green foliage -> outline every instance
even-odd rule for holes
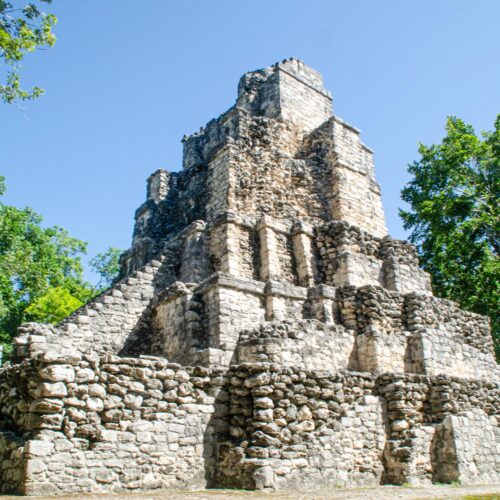
[[[19,71],[20,63],[26,54],[41,48],[52,47],[57,39],[51,30],[58,20],[54,15],[41,12],[37,3],[44,3],[49,4],[53,0],[41,0],[21,6],[12,1],[0,0],[0,57],[10,69],[7,73],[4,84],[0,84],[0,98],[6,103],[11,103],[17,100],[25,100],[38,98],[44,92],[40,87],[34,87],[31,91],[21,89]]]
[[[34,301],[25,309],[25,318],[31,321],[56,324],[84,304],[70,293],[66,288],[60,287],[56,287],[50,289],[43,295]]]
[[[498,317],[500,302],[499,286],[500,280],[500,208],[500,114],[496,119],[494,129],[478,137],[472,127],[456,117],[449,117],[446,126],[447,134],[441,144],[428,146],[420,144],[419,151],[422,158],[407,167],[413,178],[402,191],[402,199],[410,205],[410,210],[400,210],[405,229],[411,229],[410,241],[417,246],[424,269],[431,274],[435,291],[438,295],[456,301],[465,309],[490,316],[492,323],[492,331],[496,352],[500,358],[500,325]]]
[[[0,203],[0,341],[8,346],[20,323],[28,319],[26,311],[29,306],[44,297],[52,288],[60,288],[65,290],[76,300],[83,303],[90,299],[95,293],[94,289],[83,281],[81,257],[86,251],[86,243],[70,236],[64,229],[57,227],[43,228],[41,217],[29,208],[21,209]],[[39,320],[51,321],[57,312],[49,313],[45,319],[41,315],[40,307],[37,311]],[[46,307],[56,297],[50,296],[43,303]],[[4,191],[4,179],[0,177],[0,192]]]
[[[105,252],[97,254],[94,258],[90,260],[90,265],[93,270],[100,275],[100,280],[97,285],[97,288],[105,287],[106,288],[112,285],[114,281],[118,278],[120,271],[119,259],[122,252],[121,250],[110,246]]]
[[[65,230],[59,227],[42,228],[42,218],[30,208],[20,209],[0,202],[0,342],[4,347],[5,352],[9,353],[11,341],[21,323],[27,321],[34,321],[48,323],[57,323],[90,300],[115,281],[119,273],[119,258],[121,251],[112,247],[92,259],[91,266],[100,276],[100,282],[94,287],[83,280],[83,268],[81,260],[87,249],[86,243],[70,236]],[[5,191],[5,179],[0,175],[0,197]]]

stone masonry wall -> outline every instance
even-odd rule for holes
[[[204,305],[198,296],[193,293],[194,285],[187,286],[181,282],[176,282],[157,297],[151,324],[153,334],[151,340],[152,346],[150,351],[156,355],[162,355],[173,361],[188,364],[192,362],[197,351],[207,348],[207,340],[204,335],[203,320],[203,311]]]
[[[440,325],[444,326],[447,330],[457,338],[462,339],[465,343],[478,350],[487,353],[492,353],[492,339],[489,332],[490,328],[488,318],[468,311],[461,310],[457,304],[453,302],[428,295],[423,295],[416,293],[411,293],[407,295],[405,307],[405,312],[407,319],[408,329],[416,331],[422,328],[436,328]]]
[[[305,131],[313,130],[320,125],[332,115],[332,98],[330,93],[324,88],[322,75],[295,58],[291,58],[277,63],[271,67],[245,74],[241,79],[238,88],[238,96],[237,105],[255,114],[296,123]]]
[[[214,453],[217,436],[225,430],[224,417],[227,413],[226,394],[223,388],[225,379],[219,373],[201,368],[184,369],[161,358],[123,358],[108,356],[101,359],[87,356],[61,357],[39,355],[34,359],[0,371],[0,396],[2,427],[11,430],[12,453],[25,464],[28,475],[21,480],[16,476],[21,472],[14,466],[2,470],[1,492],[16,490],[26,494],[56,494],[83,491],[135,490],[187,485],[203,487],[210,483],[215,463]],[[12,381],[17,383],[16,390],[11,389]]]
[[[433,375],[443,374],[474,378],[481,378],[498,380],[500,375],[497,364],[492,353],[486,353],[471,346],[453,332],[444,324],[435,329],[425,328],[413,333],[409,339],[409,347],[415,372]]]
[[[329,197],[330,219],[345,221],[362,229],[378,237],[384,237],[387,233],[380,195],[380,188],[374,178],[373,152],[360,141],[360,131],[337,117],[332,117],[314,132],[309,139],[313,146],[318,152],[318,158],[323,164],[328,166],[331,171]]]
[[[114,353],[129,349],[141,351],[141,342],[149,340],[143,338],[144,330],[149,329],[149,306],[157,287],[161,287],[173,278],[167,261],[154,260],[132,275],[124,278],[115,285],[74,313],[50,331],[48,337],[43,329],[38,336],[37,326],[21,328],[21,335],[15,339],[15,349],[18,356],[23,357],[29,353],[31,344],[48,343],[54,351],[77,351],[88,354],[96,351]],[[142,352],[146,352],[149,348],[144,344]]]
[[[416,375],[388,374],[378,377],[366,373],[305,370],[268,363],[249,363],[232,366],[227,373],[203,368],[188,368],[153,357],[132,358],[58,355],[46,353],[0,370],[0,397],[2,440],[10,445],[2,454],[12,456],[9,467],[2,468],[2,490],[38,494],[193,486],[268,488],[308,488],[321,485],[379,484],[381,480],[418,483],[456,471],[457,479],[476,482],[494,479],[496,448],[488,437],[498,429],[493,419],[500,415],[499,385],[492,383]],[[439,434],[451,414],[470,418],[469,411],[475,412],[474,432],[463,422],[460,437],[455,439]],[[480,443],[487,439],[489,451],[476,460],[477,470],[463,470],[464,450],[476,449],[456,443]],[[454,448],[457,467],[443,466],[441,439]],[[482,427],[477,427],[478,418],[484,420]],[[16,463],[23,464],[22,474]]]
[[[443,376],[431,377],[409,374],[400,375],[384,374],[378,379],[378,392],[385,400],[389,430],[387,443],[384,453],[385,469],[385,481],[398,484],[406,482],[412,484],[429,483],[433,481],[440,481],[487,482],[492,480],[498,444],[489,440],[490,435],[498,432],[498,415],[500,411],[500,388],[498,384],[481,380],[454,378]],[[470,453],[477,449],[476,441],[485,443],[485,451],[476,458],[485,474],[480,480],[476,470],[472,481],[471,475],[459,468],[456,452],[448,453],[451,446],[462,457],[465,450]],[[488,425],[477,426],[472,421],[470,428],[464,424],[463,432],[459,432],[453,437],[442,429],[450,429],[450,416],[467,416],[471,411]]]
[[[419,268],[417,251],[411,244],[388,237],[371,150],[360,141],[360,131],[333,115],[331,94],[324,89],[321,75],[294,58],[242,76],[235,106],[185,139],[182,172],[156,171],[148,180],[146,201],[137,211],[132,247],[121,256],[121,277],[112,287],[58,325],[27,323],[20,327],[11,359],[0,370],[0,491],[35,495],[187,488],[309,489],[319,487],[461,481],[465,483],[500,482],[500,371],[495,361],[488,319],[459,309],[457,304],[433,297],[429,275]]]
[[[316,236],[315,240],[321,259],[319,264],[322,271],[322,277],[325,283],[333,286],[350,285],[360,286],[367,285],[379,285],[398,292],[405,293],[417,291],[429,294],[431,290],[429,275],[419,268],[418,258],[414,247],[403,242],[387,236],[381,239],[368,232],[364,231],[358,227],[347,223],[334,221],[327,224],[316,227]]]
[[[238,363],[254,363],[264,362],[273,363],[280,366],[298,368],[306,370],[358,370],[358,364],[355,332],[334,324],[327,324],[314,320],[304,320],[298,321],[286,320],[269,322],[262,324],[257,328],[241,332],[238,344],[237,357]]]
[[[331,372],[304,372],[291,368],[282,368],[277,365],[240,365],[231,369],[229,434],[233,439],[220,453],[217,477],[218,483],[228,487],[273,488],[311,488],[319,485],[378,484],[382,475],[381,458],[385,438],[383,428],[380,401],[373,394],[374,382],[372,378],[361,374],[335,375]]]
[[[435,433],[436,439],[432,451],[432,458],[436,466],[436,472],[433,479],[438,482],[448,482],[461,481],[470,484],[484,484],[489,483],[494,484],[498,479],[498,472],[500,468],[500,431],[497,418],[490,417],[481,410],[474,409],[457,416],[453,415],[446,417],[442,424],[438,425]]]

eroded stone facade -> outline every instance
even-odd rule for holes
[[[122,257],[122,277],[114,286],[55,327],[28,323],[20,328],[12,358],[0,372],[0,491],[28,494],[86,492],[165,488],[222,487],[254,489],[439,482],[479,483],[500,481],[499,377],[486,318],[459,310],[456,304],[433,296],[428,275],[420,269],[414,247],[387,235],[379,189],[374,177],[373,152],[360,141],[360,131],[333,115],[331,94],[324,89],[321,75],[297,60],[291,59],[242,76],[235,106],[184,141],[184,162],[182,172],[157,171],[148,179],[147,200],[137,211],[132,247]]]

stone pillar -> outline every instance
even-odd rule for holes
[[[287,311],[287,302],[293,301],[295,303],[293,308],[301,308],[298,310],[301,310],[307,298],[307,292],[304,288],[282,283],[278,281],[269,280],[266,284],[264,289],[266,297],[266,320],[269,321],[275,320],[282,321],[289,319],[289,311]]]
[[[432,294],[430,275],[420,268],[417,252],[415,247],[407,242],[394,239],[386,235],[381,241],[380,252],[383,263],[384,284],[387,289],[397,291],[404,294],[415,292],[424,293],[428,295]]]
[[[160,169],[155,172],[148,178],[147,183],[147,198],[153,200],[157,204],[161,201],[166,198],[169,188],[168,183],[169,185],[170,173]]]
[[[299,281],[299,285],[307,287],[314,286],[318,274],[316,260],[313,250],[313,233],[311,227],[302,222],[296,222],[292,229],[292,236],[293,250],[296,263],[296,268]]]
[[[186,283],[196,283],[201,281],[210,275],[208,258],[204,236],[205,229],[206,225],[204,221],[198,221],[192,223],[185,232],[181,263],[180,280]]]
[[[226,226],[226,251],[225,256],[224,269],[220,269],[229,274],[236,276],[240,276],[240,261],[237,228],[236,224],[228,222]]]
[[[339,313],[336,299],[335,288],[322,284],[308,290],[308,299],[310,311],[313,318],[325,323],[337,323],[337,320]]]
[[[257,229],[259,234],[260,242],[261,269],[260,272],[262,281],[266,281],[274,279],[279,279],[280,275],[280,268],[277,247],[276,235],[271,225],[271,221],[266,215],[258,222]]]
[[[227,212],[219,215],[210,229],[210,254],[215,270],[234,276],[240,276],[240,262],[238,238],[239,238],[235,214],[231,212]]]

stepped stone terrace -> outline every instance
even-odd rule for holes
[[[499,378],[487,318],[461,310],[456,304],[433,296],[429,276],[420,269],[415,248],[388,235],[374,170],[373,153],[361,140],[359,130],[334,115],[332,98],[319,73],[294,58],[242,75],[235,105],[195,134],[185,137],[182,171],[157,170],[147,181],[147,199],[136,211],[132,246],[121,258],[121,276],[115,285],[58,325],[24,324],[19,330],[12,356],[0,371],[0,491],[31,495],[181,488],[306,489],[319,486],[444,483],[458,481],[465,484],[500,482]]]

